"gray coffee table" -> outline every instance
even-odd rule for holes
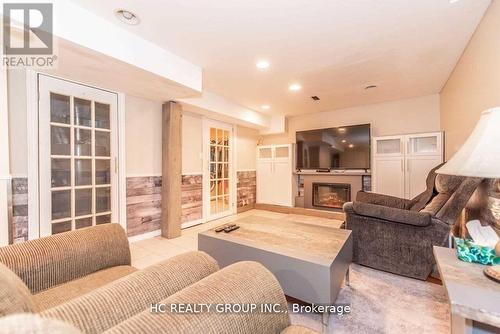
[[[256,261],[261,263],[274,274],[280,283],[286,295],[308,303],[330,305],[335,302],[344,279],[348,281],[349,265],[352,259],[352,239],[350,231],[326,226],[322,226],[306,223],[286,221],[254,216],[249,216],[233,222],[239,225],[240,229],[227,233],[223,232],[217,233],[212,229],[198,234],[198,249],[206,252],[216,259],[222,268],[239,261]]]

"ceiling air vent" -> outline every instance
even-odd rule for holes
[[[311,99],[315,101],[319,101],[321,99],[317,96],[311,96]]]

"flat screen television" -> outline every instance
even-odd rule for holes
[[[370,169],[370,146],[371,144],[370,127],[369,123],[364,125],[346,126],[304,131],[298,131],[296,134],[296,144],[297,154],[296,169],[327,169],[331,170],[340,169]]]

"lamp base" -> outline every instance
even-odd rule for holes
[[[484,269],[484,274],[489,278],[498,283],[500,283],[500,265],[496,265],[498,266],[490,266]]]

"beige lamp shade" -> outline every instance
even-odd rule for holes
[[[484,111],[481,115],[480,119],[472,133],[465,143],[451,159],[435,173],[470,177],[493,178],[500,178],[500,106]]]

